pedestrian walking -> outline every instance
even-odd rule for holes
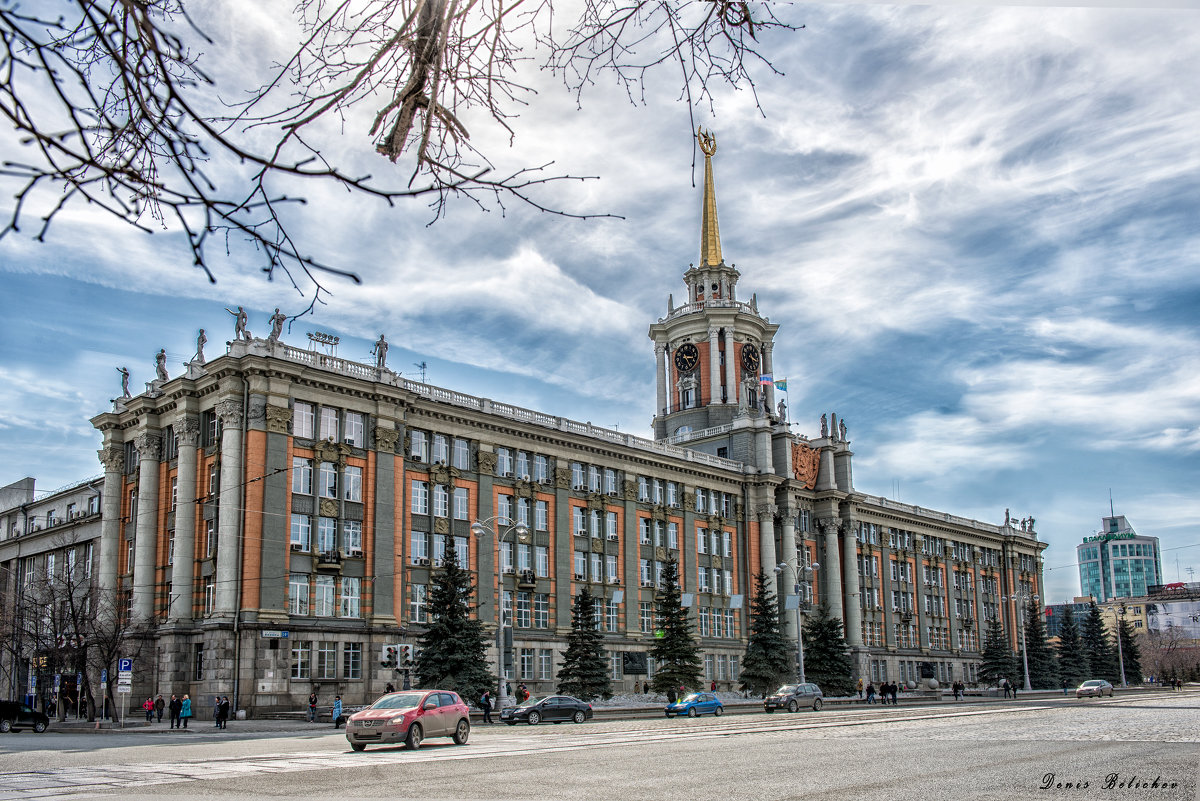
[[[673,704],[676,702],[677,698],[676,692],[674,688],[669,688],[667,693],[668,703]]]
[[[168,706],[170,721],[170,727],[173,729],[179,727],[180,721],[180,714],[182,707],[182,701],[173,693]]]
[[[649,694],[650,690],[650,686],[648,681],[643,681],[643,694]]]
[[[155,709],[157,717],[157,722],[161,723],[166,704],[162,695],[160,693],[155,701]]]
[[[1012,698],[1015,700],[1017,697],[1018,686],[1015,683],[1011,685]]]
[[[716,692],[717,688],[717,682],[714,680],[712,680],[710,686],[710,691],[712,692]]]
[[[865,699],[867,704],[874,704],[875,700],[875,688],[872,682],[868,682],[865,688]]]
[[[1068,682],[1065,678],[1062,682],[1062,689],[1064,696],[1068,696]]]
[[[492,723],[491,715],[492,703],[490,692],[490,690],[485,690],[482,695],[479,701],[479,706],[483,714],[483,723],[488,724]]]
[[[185,694],[182,700],[181,705],[180,718],[182,722],[182,728],[187,729],[188,720],[193,716],[192,705],[189,695]]]
[[[219,713],[221,700],[220,696],[214,696],[213,703],[213,713],[214,727],[220,728],[219,717]]]
[[[1002,679],[1001,683],[1004,694],[1004,698],[1010,698],[1010,685],[1007,679]]]
[[[391,693],[395,692],[394,686],[390,682],[385,685],[385,693]]]
[[[308,721],[311,723],[316,722],[317,714],[318,697],[315,691],[310,693],[308,700]]]
[[[218,705],[217,719],[218,721],[218,728],[226,729],[228,720],[230,715],[230,702],[227,696],[222,696]]]
[[[863,681],[860,677],[857,681],[857,691],[859,699],[862,699],[864,695],[864,685]]]
[[[343,705],[340,695],[336,695],[335,698],[331,713],[331,715],[335,729],[339,729],[342,724]]]
[[[153,722],[154,702],[153,698],[148,696],[145,702],[142,704],[142,708],[145,712],[146,718],[146,722]]]
[[[891,685],[891,697],[893,706],[898,705],[898,694],[900,690],[900,686],[898,682],[893,682]]]

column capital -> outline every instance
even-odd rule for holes
[[[764,519],[773,520],[775,516],[779,511],[778,506],[772,503],[758,505],[755,510],[755,514],[760,520]]]
[[[266,428],[269,433],[287,434],[292,417],[291,410],[286,406],[275,405],[268,403],[265,406],[265,412]]]
[[[173,425],[174,431],[178,439],[180,447],[195,447],[199,444],[200,426],[197,417],[193,415],[184,414],[177,418]]]
[[[236,427],[241,425],[244,415],[244,411],[240,399],[227,398],[217,403],[214,410],[223,427]]]
[[[654,345],[655,355],[661,357],[665,353],[666,347],[665,343],[659,342],[656,341]]]
[[[144,431],[137,436],[135,440],[135,446],[138,452],[140,460],[159,461],[161,457],[162,445],[162,436],[160,432]]]
[[[124,456],[122,448],[112,447],[107,447],[97,451],[98,458],[104,467],[106,473],[119,473],[123,472],[124,466]]]
[[[384,428],[378,425],[373,428],[373,433],[376,450],[390,453],[394,453],[400,435],[399,431],[393,428]]]

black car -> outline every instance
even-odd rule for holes
[[[42,713],[22,703],[14,701],[0,701],[0,733],[15,732],[19,731],[23,728],[29,728],[38,733],[44,732],[49,727],[49,717]]]
[[[764,708],[769,714],[777,709],[785,709],[790,712],[794,712],[803,707],[819,711],[822,705],[822,692],[816,684],[806,683],[784,685],[764,699]]]
[[[581,723],[593,717],[591,705],[570,696],[556,695],[537,698],[531,698],[516,706],[502,710],[500,716],[502,722],[513,725],[520,721],[526,721],[531,726],[543,721],[556,723],[567,721]]]

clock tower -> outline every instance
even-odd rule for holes
[[[771,376],[773,339],[777,326],[758,313],[756,297],[745,303],[737,299],[738,270],[724,261],[719,230],[712,159],[716,151],[715,137],[703,130],[698,131],[698,142],[705,157],[699,262],[684,272],[687,302],[677,307],[672,297],[668,302],[667,315],[650,326],[649,335],[655,344],[657,393],[654,433],[656,439],[686,443],[689,448],[752,463],[767,460],[758,466],[769,469],[770,455],[769,438],[764,443],[766,453],[754,459],[754,429],[770,429],[777,422]]]

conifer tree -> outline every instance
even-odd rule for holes
[[[990,686],[997,686],[1002,679],[1007,678],[1011,681],[1014,674],[1014,658],[1008,639],[998,618],[992,618],[988,621],[978,678]]]
[[[598,629],[595,612],[595,598],[585,586],[576,596],[572,612],[572,627],[567,639],[567,648],[563,657],[563,664],[557,674],[557,693],[574,696],[585,701],[590,701],[598,697],[609,698],[612,694],[608,668],[603,646],[603,635]]]
[[[429,601],[429,623],[419,639],[420,650],[415,659],[415,673],[420,686],[458,691],[467,703],[472,703],[486,690],[495,686],[496,680],[488,668],[487,642],[482,621],[471,616],[473,588],[470,574],[458,565],[454,548],[447,548],[445,558],[440,568],[433,571]]]
[[[755,578],[755,592],[750,604],[750,632],[740,671],[741,688],[755,694],[762,695],[791,679],[795,670],[794,643],[783,634],[776,596],[763,574],[759,573]]]
[[[1029,602],[1026,609],[1025,633],[1024,642],[1027,651],[1026,655],[1028,667],[1030,686],[1034,689],[1057,689],[1060,685],[1058,667],[1054,654],[1046,642],[1045,629],[1040,608],[1036,603]]]
[[[843,623],[832,615],[827,604],[821,604],[805,621],[803,628],[805,655],[806,680],[818,684],[824,695],[835,697],[852,695],[855,690],[849,649],[843,634]]]
[[[678,581],[678,565],[672,558],[664,567],[662,574],[662,587],[656,597],[658,628],[650,655],[654,660],[655,674],[651,684],[655,692],[663,693],[682,686],[691,690],[700,687],[702,664],[699,647],[694,638],[687,608],[682,607],[681,592]]]
[[[1116,648],[1105,629],[1100,609],[1094,601],[1090,605],[1088,615],[1084,623],[1082,638],[1085,652],[1089,661],[1089,679],[1105,679],[1114,684],[1120,684],[1120,672]]]
[[[1059,642],[1056,648],[1059,666],[1060,680],[1066,682],[1068,687],[1076,687],[1088,678],[1089,670],[1089,663],[1083,647],[1079,626],[1070,607],[1065,607],[1059,633]]]
[[[1130,684],[1141,684],[1143,680],[1140,649],[1129,622],[1122,617],[1119,621],[1118,627],[1124,663],[1126,681]]]

